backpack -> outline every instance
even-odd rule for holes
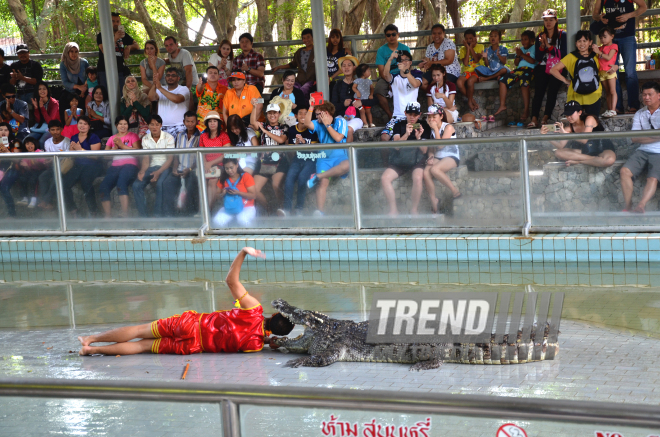
[[[572,75],[572,84],[574,92],[585,95],[590,94],[598,90],[600,84],[599,80],[598,67],[595,60],[596,55],[593,53],[586,57],[580,56],[578,51],[571,53],[577,58]]]
[[[243,199],[241,196],[234,194],[225,194],[224,205],[225,213],[232,215],[236,215],[242,212],[244,206]],[[233,184],[229,178],[226,180],[229,188],[239,191],[238,190],[237,186],[240,181],[242,176],[239,176],[238,180]]]

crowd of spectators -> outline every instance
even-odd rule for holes
[[[129,216],[129,187],[140,217],[194,214],[199,210],[198,173],[202,171],[215,226],[226,226],[235,219],[242,226],[249,226],[258,215],[294,215],[294,195],[297,191],[295,215],[302,214],[307,189],[316,189],[316,216],[323,216],[330,180],[349,176],[349,161],[346,149],[324,149],[323,144],[354,142],[356,130],[375,126],[371,110],[378,104],[389,119],[380,134],[383,141],[393,141],[393,148],[383,150],[384,171],[380,179],[390,215],[399,215],[393,181],[409,172],[412,176],[411,214],[416,214],[425,187],[435,213],[441,209],[433,180],[437,180],[457,198],[463,195],[446,174],[461,163],[458,145],[427,145],[423,140],[456,138],[454,122],[474,119],[458,112],[457,93],[465,94],[470,112],[480,108],[474,95],[478,82],[498,81],[500,108],[482,121],[494,121],[494,116],[507,111],[506,96],[511,87],[520,86],[524,110],[511,126],[541,128],[541,132],[580,133],[604,131],[600,117],[611,117],[623,111],[619,82],[624,79],[628,86],[628,111],[635,114],[633,130],[659,127],[660,85],[645,84],[642,96],[646,108],[639,109],[635,64],[634,19],[647,9],[643,1],[621,2],[597,0],[591,31],[578,31],[575,48],[568,47],[566,32],[559,27],[556,10],[543,11],[544,26],[538,35],[529,30],[523,32],[512,65],[500,30],[491,30],[487,47],[480,43],[476,30],[466,30],[459,50],[440,23],[431,28],[431,40],[420,63],[414,62],[411,49],[399,40],[399,30],[393,23],[384,27],[385,44],[377,49],[375,71],[352,55],[339,30],[331,30],[326,48],[331,93],[323,103],[316,100],[315,46],[311,29],[302,30],[303,47],[296,51],[290,63],[273,67],[273,73],[282,70],[281,83],[264,102],[265,58],[253,49],[253,37],[248,32],[239,37],[240,53],[235,55],[229,40],[222,41],[200,76],[193,55],[169,35],[163,42],[167,57],[160,58],[158,41],[146,40],[139,78],[132,76],[124,60],[139,46],[125,30],[118,13],[112,13],[116,60],[119,76],[118,96],[109,96],[101,35],[97,35],[99,58],[96,67],[80,56],[79,46],[73,41],[64,46],[59,70],[63,88],[55,96],[43,77],[43,68],[30,58],[28,46],[17,46],[17,62],[4,64],[4,54],[0,49],[0,127],[0,152],[37,152],[193,148],[258,147],[259,152],[238,154],[206,153],[200,163],[194,154],[133,156],[121,154],[109,160],[89,156],[61,160],[63,198],[68,214],[79,215],[72,188],[79,184],[90,216],[99,215],[94,180],[103,178],[98,190],[104,216]],[[0,160],[0,190],[10,216],[17,215],[11,188],[17,183],[18,203],[53,210],[55,197],[54,169],[50,160],[34,159]],[[626,210],[642,212],[657,186],[660,150],[656,138],[647,138],[620,171]],[[557,158],[571,164],[611,167],[616,159],[614,144],[610,140],[574,141],[552,141]],[[563,115],[568,123],[549,124],[561,85],[569,87]],[[264,152],[266,146],[317,144],[319,150],[305,154]],[[632,179],[648,167],[648,177],[642,200],[632,207]],[[120,116],[110,120],[110,99],[118,99]],[[151,184],[156,195],[153,207],[149,209],[145,189]],[[112,212],[111,193],[116,189],[122,211]],[[419,147],[396,148],[396,141],[420,141]],[[269,200],[262,191],[270,183],[275,197]],[[601,115],[601,98],[605,92],[607,108]],[[421,100],[426,102],[429,110],[422,115]],[[545,97],[544,118],[538,117]],[[619,73],[619,55],[626,70]],[[601,46],[594,43],[596,31]]]

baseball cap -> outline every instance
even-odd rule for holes
[[[562,115],[567,116],[574,114],[575,112],[582,111],[582,106],[577,101],[573,100],[568,102],[564,105],[564,111]]]
[[[557,14],[556,10],[552,9],[548,9],[544,11],[542,15],[542,18],[557,18]]]
[[[267,106],[266,112],[272,112],[270,111],[277,112],[281,112],[280,106],[278,104],[272,103]]]
[[[25,51],[25,52],[29,52],[29,49],[27,45],[25,44],[18,44],[16,48],[16,53],[19,53]]]
[[[399,50],[398,53],[399,56],[403,55],[407,57],[411,62],[413,58],[410,52],[406,50]]]
[[[407,104],[404,112],[407,113],[415,113],[420,114],[421,112],[421,107],[420,103],[416,102],[410,102]]]
[[[442,106],[439,104],[434,104],[430,106],[429,105],[427,114],[425,115],[433,115],[437,114],[442,115],[444,114],[444,110]]]
[[[241,72],[233,72],[229,78],[229,80],[236,79],[241,79],[245,80],[246,79],[245,75]]]

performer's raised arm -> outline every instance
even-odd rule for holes
[[[255,298],[249,295],[248,291],[244,287],[240,281],[240,272],[243,261],[246,255],[250,255],[259,258],[265,258],[266,257],[261,250],[257,250],[251,247],[244,247],[234,259],[225,280],[233,296],[238,302],[241,308],[247,309],[260,305],[260,302]]]

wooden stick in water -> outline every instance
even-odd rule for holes
[[[187,373],[189,369],[190,364],[188,363],[185,368],[184,372],[181,378],[183,380],[185,380]]]

